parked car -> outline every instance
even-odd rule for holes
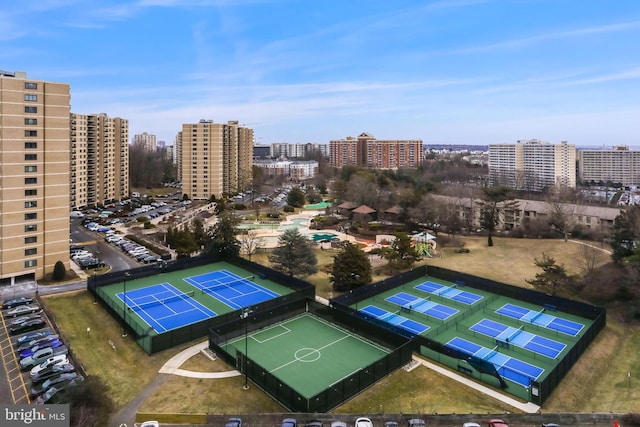
[[[37,352],[42,349],[49,348],[55,349],[63,346],[63,342],[58,339],[49,342],[37,345],[29,349],[24,350],[19,353],[19,358],[25,358],[31,356]]]
[[[281,426],[282,427],[297,427],[297,420],[293,418],[286,418],[282,421]]]
[[[543,422],[542,427],[560,427],[560,425],[555,423],[544,423]]]
[[[43,394],[46,390],[55,385],[61,383],[75,379],[79,376],[76,372],[66,372],[64,373],[57,374],[47,379],[41,384],[34,387],[30,390],[30,395],[32,398]]]
[[[46,320],[41,317],[29,320],[9,327],[9,334],[13,335],[43,328],[46,324]]]
[[[237,417],[232,417],[234,418],[229,418],[225,425],[225,427],[242,427],[242,419]]]
[[[305,424],[305,427],[323,427],[323,425],[321,421],[317,420],[313,420],[308,422]]]
[[[370,418],[364,417],[358,417],[355,422],[354,427],[373,427],[373,424]]]
[[[343,421],[335,421],[331,422],[331,427],[347,427],[347,423]],[[395,426],[397,427],[397,425]]]
[[[18,297],[20,298],[16,298],[9,300],[5,301],[2,306],[2,309],[11,309],[18,306],[30,304],[33,302],[33,298],[23,297]]]
[[[24,370],[30,369],[48,359],[48,358],[56,355],[67,354],[69,350],[64,346],[62,346],[54,349],[49,347],[40,349],[31,355],[24,358],[20,359],[19,364],[21,369]]]
[[[18,352],[34,347],[34,346],[42,344],[58,339],[60,337],[56,334],[49,334],[42,337],[31,340],[27,342],[23,342],[16,350]]]
[[[506,423],[501,419],[491,419],[490,421],[489,419],[488,426],[491,427],[508,427],[508,424]]]
[[[42,331],[36,331],[28,333],[16,339],[15,344],[19,346],[25,343],[45,337],[54,334],[50,331],[46,330]]]
[[[40,371],[34,376],[32,376],[32,382],[35,384],[45,381],[47,379],[59,374],[71,372],[75,372],[76,369],[74,365],[69,363],[63,363],[51,365],[44,369]]]
[[[153,421],[146,421],[139,425],[141,426],[138,427],[160,427],[160,425],[158,421],[151,420]]]
[[[9,323],[9,327],[19,325],[26,322],[36,319],[41,319],[43,318],[41,314],[35,313],[37,314],[31,314],[20,316],[21,317],[12,318],[11,322]]]
[[[41,307],[35,304],[28,304],[26,305],[21,305],[16,307],[9,310],[5,313],[5,317],[15,317],[24,315],[29,314],[33,314],[41,311]]]
[[[46,369],[51,366],[61,364],[68,364],[69,362],[68,358],[66,354],[57,355],[53,356],[42,362],[38,365],[32,368],[30,372],[30,375],[32,379],[36,376],[42,371]]]
[[[463,422],[463,427],[481,427],[480,424],[473,422],[465,422],[464,424]]]
[[[387,427],[398,427],[398,423],[395,421],[385,421],[384,426]]]
[[[417,418],[413,418],[408,420],[408,427],[426,427],[426,423],[425,420]]]
[[[74,379],[59,383],[53,386],[48,389],[36,399],[35,403],[38,404],[52,403],[56,403],[61,401],[65,390],[78,384],[82,381],[82,377],[79,376]]]

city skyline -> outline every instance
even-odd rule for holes
[[[234,119],[254,130],[257,144],[323,142],[367,132],[379,139],[421,139],[426,144],[453,144],[486,145],[534,138],[555,143],[566,140],[579,147],[640,146],[637,127],[640,60],[633,40],[640,35],[640,3],[625,0],[614,7],[595,0],[579,1],[520,0],[516,1],[451,0],[420,2],[328,1],[319,6],[291,0],[149,0],[89,3],[72,0],[56,0],[26,4],[8,3],[0,9],[0,70],[28,72],[29,78],[70,83],[72,112],[90,114],[104,113],[129,119],[131,135],[149,132],[171,145],[183,124],[209,118],[220,124]]]

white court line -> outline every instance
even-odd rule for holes
[[[256,342],[260,344],[262,344],[285,335],[291,332],[292,331],[288,328],[282,325],[276,325],[268,329],[264,329],[260,330],[260,332],[264,332],[268,330],[275,329],[276,327],[280,328],[284,330],[284,332],[268,338],[264,340],[261,340],[255,337],[255,335],[251,335],[250,337]]]
[[[346,335],[341,338],[335,341],[331,342],[326,345],[314,350],[319,352],[324,349],[345,339],[349,337],[349,335]],[[273,369],[268,372],[272,373],[280,369],[288,366],[294,363],[299,362],[301,362],[297,359],[293,359],[292,361],[288,362],[283,365]]]

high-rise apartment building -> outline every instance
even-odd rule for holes
[[[423,140],[378,140],[373,136],[367,133],[362,133],[356,138],[351,137],[341,140],[333,140],[329,142],[330,161],[331,165],[339,168],[346,165],[355,165],[373,169],[384,169],[415,168],[419,166],[423,156]]]
[[[252,152],[254,138],[252,129],[241,126],[237,121],[229,121],[225,124],[215,123],[211,120],[200,120],[199,123],[185,124],[176,139],[177,151],[180,159],[178,163],[178,175],[181,179],[183,193],[196,200],[207,200],[212,196],[219,197],[224,193],[232,193],[245,190],[251,184],[253,159]]]
[[[489,144],[489,177],[491,185],[504,185],[520,190],[539,191],[549,186],[555,186],[576,187],[576,146],[563,141],[559,145],[533,139],[531,140],[521,140],[514,144]]]
[[[69,269],[69,207],[70,157],[69,153],[70,111],[70,84],[29,79],[24,72],[0,72],[0,281],[12,283],[17,279],[23,278],[39,280],[52,273],[57,261],[62,261]]]
[[[114,201],[122,200],[129,197],[129,143],[128,120],[116,117],[112,118],[103,113],[99,114],[82,114],[72,113],[70,122],[71,156],[71,171],[70,204],[71,208],[80,208],[90,206],[103,206]]]
[[[133,146],[139,146],[145,151],[151,152],[156,151],[157,147],[156,135],[147,133],[148,132],[143,132],[142,134],[138,134],[134,135],[133,140]]]
[[[579,180],[583,182],[606,182],[619,183],[626,186],[633,185],[640,185],[640,151],[635,150],[631,150],[626,146],[616,146],[611,150],[582,149],[578,151],[578,170]]]

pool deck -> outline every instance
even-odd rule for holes
[[[335,230],[311,230],[308,225],[315,216],[324,212],[323,210],[310,210],[287,216],[285,221],[282,221],[277,229],[263,229],[257,228],[252,230],[257,238],[264,237],[264,243],[263,247],[268,248],[272,248],[278,245],[277,239],[281,236],[284,228],[298,223],[298,228],[301,234],[306,235],[329,233],[336,236],[340,241],[349,241],[355,243],[358,241],[354,237]],[[328,241],[324,243],[320,243],[321,247],[326,248],[331,245]],[[301,224],[293,220],[302,220],[300,219],[306,220],[306,225]]]

